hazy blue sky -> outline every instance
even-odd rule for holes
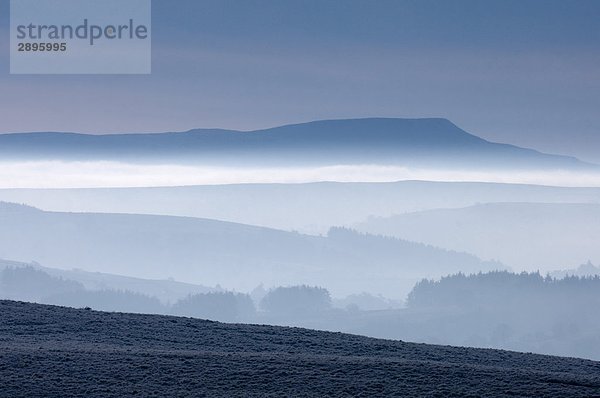
[[[317,119],[376,116],[403,117],[446,117],[467,130],[488,139],[538,148],[546,151],[570,154],[600,163],[600,1],[563,0],[433,1],[359,1],[349,0],[257,1],[153,0],[153,73],[149,76],[21,76],[8,74],[8,0],[0,0],[0,132],[61,130],[99,133],[127,131],[169,131],[205,127],[250,129]]]

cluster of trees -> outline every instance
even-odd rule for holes
[[[160,301],[155,298],[133,292],[116,290],[88,290],[80,282],[54,277],[43,271],[30,267],[19,267],[15,268],[7,267],[0,274],[0,298],[21,301],[26,301],[65,306],[78,307],[88,307],[104,311],[132,312],[145,313],[164,313],[164,308]]]
[[[413,268],[435,273],[451,272],[456,270],[469,271],[500,269],[507,268],[497,261],[484,261],[471,254],[444,249],[420,243],[383,235],[374,235],[342,227],[331,227],[327,235],[329,244],[334,248],[342,249],[347,252],[362,259],[365,263],[370,263],[374,267],[383,267],[382,259],[387,259],[388,263],[397,264],[403,267],[404,272],[410,273]],[[373,261],[375,253],[378,260]]]
[[[260,301],[260,306],[263,311],[277,315],[296,317],[300,317],[314,315],[318,314],[331,308],[331,298],[329,292],[323,288],[301,285],[303,286],[279,287],[268,292],[264,298]]]
[[[321,287],[302,286],[280,287],[268,291],[256,305],[250,295],[230,292],[224,292],[208,293],[192,295],[174,304],[171,308],[171,313],[178,315],[209,319],[226,322],[252,322],[265,317],[279,319],[300,319],[318,316],[331,308],[331,298],[328,291]]]
[[[258,289],[250,295],[231,292],[217,292],[193,294],[172,304],[161,302],[155,298],[130,292],[113,290],[88,290],[80,283],[53,277],[42,271],[32,268],[6,268],[0,275],[0,298],[77,307],[90,307],[97,310],[169,314],[221,321],[242,323],[247,322],[297,326],[367,335],[377,337],[440,344],[489,347],[600,359],[600,318],[596,315],[600,304],[600,276],[583,277],[571,276],[558,279],[536,273],[513,273],[501,271],[468,275],[461,273],[445,277],[438,281],[424,280],[417,284],[408,296],[407,307],[399,309],[394,304],[370,295],[355,295],[334,303],[326,289],[308,286],[279,287],[271,290]],[[371,305],[379,311],[363,311]]]
[[[559,279],[548,276],[542,276],[539,272],[531,273],[513,273],[505,271],[492,272],[467,275],[460,273],[442,278],[438,281],[423,280],[415,286],[408,296],[407,305],[412,308],[450,307],[471,308],[534,307],[544,308],[549,307],[556,308],[566,305],[580,307],[600,304],[600,276],[569,276]]]
[[[266,292],[260,301],[255,303],[250,295],[231,292],[216,292],[193,294],[172,304],[161,303],[157,298],[128,291],[114,290],[88,290],[81,283],[51,276],[45,272],[31,267],[4,268],[0,275],[0,298],[74,307],[89,307],[97,310],[127,312],[169,314],[207,319],[225,322],[254,322],[261,316],[268,316],[280,319],[316,316],[331,308],[331,298],[328,291],[324,288],[305,286],[279,287]]]
[[[600,358],[600,318],[597,313],[600,303],[600,276],[568,276],[558,279],[536,273],[491,272],[471,275],[458,274],[445,277],[438,281],[424,280],[416,285],[408,297],[407,303],[408,307],[401,318],[401,322],[393,327],[398,338],[431,343],[490,347],[568,356],[577,356],[596,359]]]
[[[84,286],[79,282],[55,278],[44,272],[31,267],[17,267],[19,268],[6,267],[0,274],[0,293],[3,298],[8,299],[24,301],[43,301],[54,296],[74,292],[79,292],[84,290]]]

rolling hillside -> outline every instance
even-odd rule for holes
[[[45,267],[35,263],[26,263],[11,261],[0,259],[0,272],[8,268],[33,268],[44,272],[51,276],[65,280],[74,281],[79,283],[85,288],[92,291],[101,291],[107,289],[119,291],[127,291],[137,293],[143,295],[155,297],[163,303],[172,303],[191,294],[204,293],[218,291],[221,289],[171,280],[156,280],[136,278],[112,274],[86,271],[79,269],[73,269],[67,270]]]
[[[600,363],[592,361],[503,351],[417,344],[294,328],[224,324],[188,318],[99,312],[5,301],[0,301],[0,369],[2,376],[0,395],[13,397],[54,396],[118,397],[135,395],[144,396],[218,397],[311,396],[507,396],[590,397],[600,394]]]
[[[181,217],[119,214],[69,213],[46,212],[26,206],[0,203],[0,258],[27,262],[36,261],[49,267],[66,269],[77,268],[89,271],[109,273],[155,279],[174,278],[178,280],[210,286],[227,283],[224,287],[249,291],[261,283],[271,285],[301,284],[322,285],[341,295],[363,290],[386,294],[393,298],[402,298],[417,280],[423,277],[433,277],[459,271],[474,271],[502,268],[501,264],[484,262],[469,254],[453,252],[407,241],[364,235],[346,229],[334,228],[325,236],[313,236],[247,225],[212,220]]]
[[[563,268],[569,268],[589,261],[600,262],[600,247],[597,240],[600,235],[600,204],[514,203],[488,203],[456,209],[442,209],[403,214],[385,218],[372,218],[365,222],[356,226],[358,230],[426,243],[450,249],[468,251],[486,259],[496,259],[512,267],[530,269],[553,270]]]
[[[333,226],[352,225],[363,221],[371,216],[385,217],[404,213],[443,208],[457,208],[492,202],[600,203],[600,188],[570,188],[513,184],[407,181],[389,183],[342,183],[330,182],[299,184],[249,184],[138,188],[58,189],[0,189],[0,200],[17,203],[23,203],[46,210],[65,212],[87,212],[153,214],[206,218],[309,233],[325,233]]]

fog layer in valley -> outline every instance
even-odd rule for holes
[[[525,171],[499,168],[481,170],[465,167],[443,168],[369,164],[344,164],[313,167],[289,165],[274,167],[252,165],[238,166],[193,165],[169,163],[130,163],[114,161],[10,161],[2,160],[0,164],[0,189],[13,188],[79,188],[173,186],[254,183],[300,183],[326,181],[351,182],[391,182],[404,180],[488,182],[526,184],[536,184],[575,187],[600,187],[600,172],[586,171],[529,170]]]

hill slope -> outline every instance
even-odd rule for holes
[[[461,208],[479,203],[500,202],[590,203],[600,203],[600,188],[569,188],[511,184],[412,181],[402,181],[390,183],[340,183],[330,182],[299,184],[247,184],[144,188],[50,189],[0,189],[0,200],[17,203],[23,203],[46,210],[73,212],[135,213],[198,217],[311,233],[326,233],[330,227],[359,223],[371,216],[387,217],[396,214],[442,208]]]
[[[489,142],[466,132],[446,119],[419,119],[369,118],[364,119],[330,120],[283,126],[267,129],[246,132],[214,129],[201,129],[180,133],[102,135],[89,135],[70,133],[36,133],[0,135],[0,156],[6,159],[135,160],[151,161],[188,162],[212,164],[312,164],[325,165],[348,164],[393,164],[419,166],[464,166],[516,168],[588,169],[598,170],[597,166],[591,165],[570,157],[551,155],[510,145]]]
[[[192,319],[161,316],[106,313],[4,301],[0,301],[0,369],[2,373],[0,395],[13,397],[46,396],[212,396],[425,396],[508,396],[587,397],[600,394],[600,363],[592,361],[490,350],[436,346],[373,339],[350,335],[268,326],[230,325]]]
[[[8,268],[33,268],[41,271],[51,276],[80,283],[85,288],[92,291],[101,291],[107,289],[119,291],[127,291],[158,298],[162,303],[172,303],[191,294],[205,293],[215,291],[219,291],[220,289],[170,280],[157,280],[136,278],[104,273],[84,271],[80,269],[65,270],[53,268],[45,267],[35,263],[24,263],[4,260],[0,258],[0,272]]]
[[[583,263],[589,260],[600,263],[600,248],[596,239],[600,234],[600,204],[534,203],[488,203],[456,209],[442,209],[411,213],[384,218],[373,218],[355,227],[361,231],[392,236],[430,244],[455,250],[462,250],[474,253],[486,259],[494,258],[512,267],[518,267],[533,270],[537,269],[550,270]]]
[[[45,212],[29,207],[0,202],[0,258],[29,262],[33,260],[52,268],[80,268],[84,270],[156,279],[174,278],[183,281],[205,285],[223,284],[227,287],[248,292],[262,282],[268,286],[294,284],[322,285],[341,295],[364,290],[391,294],[395,297],[402,297],[421,277],[438,276],[459,271],[474,271],[499,268],[500,264],[483,262],[472,255],[448,251],[406,241],[363,235],[345,229],[332,229],[327,236],[315,236],[213,220],[181,217],[121,214],[65,213]]]

